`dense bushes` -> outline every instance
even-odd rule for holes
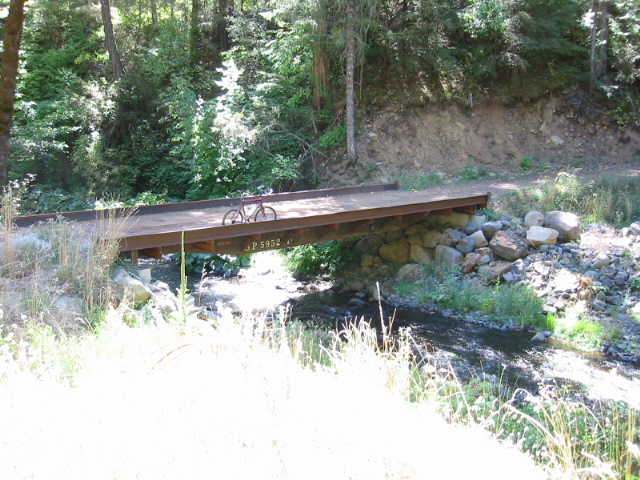
[[[338,0],[314,2],[268,0],[219,13],[209,5],[193,12],[189,1],[132,5],[114,1],[115,35],[127,71],[118,83],[111,79],[98,6],[81,1],[33,0],[25,27],[10,176],[16,180],[35,173],[37,183],[66,191],[83,192],[88,200],[108,195],[123,198],[147,191],[179,199],[201,199],[268,184],[279,190],[316,182],[318,160],[344,143],[343,110],[344,4]],[[456,100],[468,106],[492,97],[506,102],[533,99],[556,89],[588,83],[590,30],[585,4],[576,0],[465,0],[458,2],[419,0],[409,2],[387,1],[357,4],[358,92],[361,104],[386,100],[388,87],[417,92],[427,100]],[[637,92],[640,33],[637,20],[638,0],[616,0],[609,6],[609,69],[596,81],[593,99],[608,107],[620,125],[638,124]],[[327,60],[324,78],[311,77],[323,57]]]

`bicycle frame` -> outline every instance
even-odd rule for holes
[[[262,196],[258,196],[260,197],[256,199],[248,199],[243,197],[241,200],[239,207],[238,205],[238,210],[242,212],[247,223],[251,217],[254,216],[263,205],[263,201]],[[254,207],[248,213],[246,209],[248,207]]]
[[[226,213],[223,219],[223,225],[240,223],[247,223],[251,221],[270,220],[276,220],[276,212],[271,206],[264,206],[262,195],[255,197],[242,197],[238,206],[234,209]]]

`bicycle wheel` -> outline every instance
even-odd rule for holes
[[[268,206],[259,208],[253,216],[254,221],[258,221],[275,220],[276,218],[276,211],[271,207]]]
[[[225,225],[229,224],[244,223],[244,216],[242,211],[238,209],[233,209],[228,212],[224,215],[222,224]]]

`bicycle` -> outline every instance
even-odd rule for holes
[[[247,223],[253,221],[257,221],[276,220],[276,212],[271,206],[264,206],[262,194],[256,197],[242,197],[238,208],[230,210],[224,215],[222,225],[241,223]],[[247,213],[247,206],[251,209]]]

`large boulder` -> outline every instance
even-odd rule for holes
[[[487,239],[482,231],[483,230],[479,230],[469,236],[474,240],[476,247],[476,248],[480,248],[488,246],[488,242]]]
[[[481,254],[473,252],[466,255],[465,256],[462,264],[461,269],[463,273],[468,273],[472,271],[479,263],[482,258]]]
[[[367,254],[372,255],[377,255],[380,248],[383,245],[384,241],[382,237],[378,235],[367,235],[358,241],[355,247],[355,251],[361,255]]]
[[[511,231],[498,231],[490,241],[489,246],[494,255],[508,261],[513,261],[525,257],[527,252],[527,247],[523,238]]]
[[[423,269],[420,265],[414,264],[406,264],[399,269],[396,275],[396,279],[399,281],[414,282],[419,281],[423,274]]]
[[[447,268],[462,264],[464,258],[463,254],[454,248],[449,247],[444,245],[439,245],[435,250],[435,258],[436,264],[442,267]]]
[[[535,211],[530,211],[525,215],[524,220],[524,224],[527,229],[533,226],[544,226],[544,216],[541,212]]]
[[[487,283],[495,283],[500,280],[502,276],[510,271],[512,267],[512,262],[497,261],[478,267],[478,277]]]
[[[435,258],[434,249],[427,249],[421,246],[417,245],[411,245],[410,250],[410,259],[415,262],[425,265],[430,265],[435,262]]]
[[[539,226],[531,226],[527,232],[526,236],[527,244],[536,248],[542,245],[554,245],[557,241],[558,235],[558,231],[553,229]]]
[[[569,242],[578,239],[580,235],[579,219],[575,214],[561,211],[553,211],[544,216],[544,226],[558,231],[558,241],[563,242]]]
[[[136,304],[144,304],[151,298],[152,292],[144,283],[128,274],[123,268],[114,275],[113,280],[116,286],[120,288],[120,293],[130,299]]]
[[[384,245],[380,247],[379,252],[380,257],[386,261],[393,263],[407,263],[410,258],[410,248],[409,244],[406,240],[402,239]]]
[[[480,226],[473,220],[468,223],[464,229],[464,233],[470,236],[474,233],[480,230]]]
[[[456,229],[450,228],[446,228],[442,233],[440,240],[440,244],[450,247],[455,247],[461,239],[462,240],[466,235],[461,231]]]
[[[435,230],[429,230],[422,236],[423,246],[426,248],[435,248],[442,242],[440,242],[442,235],[441,231]]]
[[[485,222],[481,227],[481,230],[487,240],[491,240],[495,234],[503,228],[502,222],[498,221],[493,221],[489,222]]]
[[[475,250],[476,246],[475,241],[469,236],[465,236],[456,244],[455,248],[463,254],[465,255]]]

